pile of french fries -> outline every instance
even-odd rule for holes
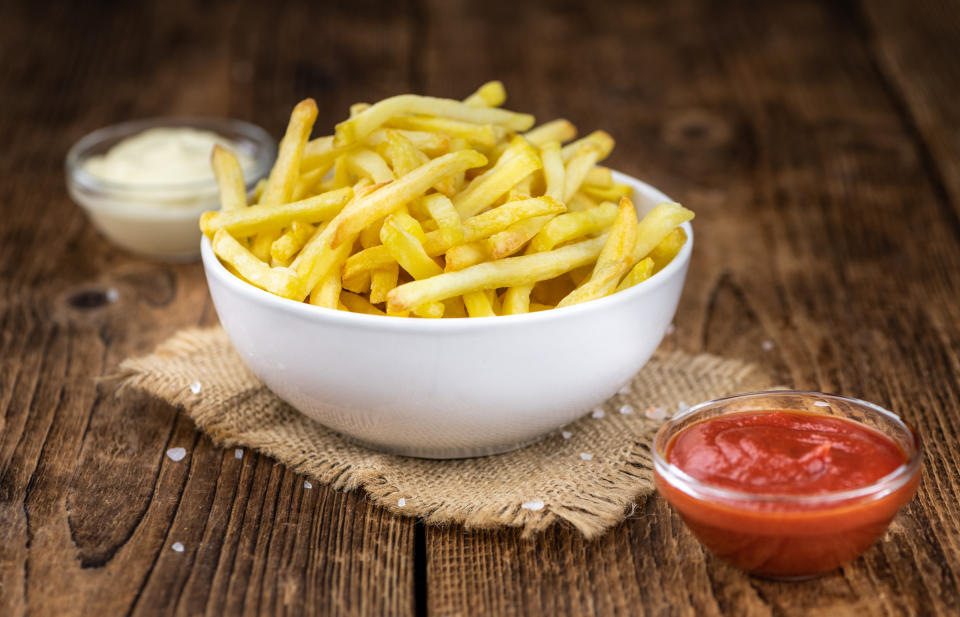
[[[534,127],[534,117],[500,108],[507,96],[501,82],[489,82],[463,101],[412,95],[395,96],[371,105],[358,102],[350,108],[350,118],[336,125],[334,135],[309,140],[318,111],[313,98],[295,105],[270,176],[257,187],[254,205],[248,205],[244,180],[236,156],[218,146],[211,157],[220,192],[221,210],[204,213],[199,224],[220,260],[236,276],[278,296],[322,307],[368,314],[426,318],[509,315],[567,306],[599,298],[639,283],[669,264],[688,238],[679,226],[694,214],[676,203],[659,204],[640,221],[630,200],[631,187],[615,182],[610,170],[597,164],[611,153],[615,141],[601,130],[576,140],[576,128],[563,118]]]

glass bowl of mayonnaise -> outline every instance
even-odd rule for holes
[[[86,212],[97,229],[115,244],[141,256],[164,261],[191,261],[199,258],[201,234],[198,225],[201,212],[219,208],[219,192],[210,163],[210,155],[215,144],[233,150],[240,162],[248,194],[252,194],[257,183],[268,174],[276,155],[276,142],[260,127],[239,120],[216,118],[179,118],[174,117],[131,121],[105,127],[83,137],[68,152],[66,160],[67,185],[71,196]]]

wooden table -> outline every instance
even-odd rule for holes
[[[471,615],[956,615],[960,609],[960,296],[960,7],[954,2],[761,2],[747,8],[697,1],[564,3],[415,1],[390,3],[216,3],[6,4],[0,11],[0,173],[3,189],[0,241],[0,615],[392,614]],[[129,355],[143,353],[182,327],[217,323],[199,265],[151,264],[106,244],[65,194],[62,159],[71,143],[90,130],[121,120],[157,115],[202,114],[252,119],[278,136],[294,101],[313,95],[320,105],[319,126],[331,127],[353,102],[413,91],[460,98],[491,77],[505,81],[513,108],[571,120],[583,129],[607,128],[619,141],[610,165],[651,182],[695,210],[698,243],[670,345],[760,362],[782,383],[865,398],[896,410],[920,429],[927,446],[922,489],[880,542],[853,564],[815,581],[787,584],[750,578],[707,555],[660,498],[651,498],[603,538],[589,543],[563,527],[526,542],[515,533],[427,527],[371,507],[362,494],[303,488],[303,479],[266,458],[217,449],[172,407],[143,397],[116,398],[95,382]],[[174,444],[187,447],[188,457],[176,464],[163,455]]]

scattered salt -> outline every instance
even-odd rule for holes
[[[109,288],[106,292],[105,296],[108,302],[113,303],[119,298],[119,294],[116,288]]]
[[[520,506],[524,509],[535,511],[542,510],[545,504],[542,500],[532,500],[525,502]]]
[[[238,459],[242,459],[244,455],[244,451],[240,448],[236,448],[234,454],[235,458]]]
[[[584,452],[580,454],[580,458],[585,461],[589,461],[593,459],[593,455],[590,453]]]
[[[179,447],[174,447],[166,451],[166,455],[173,461],[180,461],[186,456],[186,452],[185,448]]]
[[[202,385],[199,381],[194,381],[196,382],[191,383],[189,387],[192,393],[197,394],[201,391]]]
[[[619,412],[620,414],[625,415],[631,414],[635,411],[634,410],[633,406],[629,404],[624,404],[624,405],[620,407]]]
[[[310,482],[311,481],[305,480],[303,484],[303,487],[306,489],[312,489],[313,487],[312,483]]]
[[[185,548],[183,544],[179,542],[176,542],[172,544],[171,548],[176,552],[180,553],[184,552]]]
[[[761,348],[762,346],[763,351],[771,351],[774,347],[774,343],[771,341],[767,340],[762,343]]]
[[[602,418],[606,415],[603,409],[599,407],[597,407],[592,411],[591,416],[591,417],[597,419]]]
[[[571,438],[573,434],[569,431],[564,430],[561,433],[562,438],[566,440]]]
[[[818,401],[814,402],[814,405],[820,407],[828,407],[831,405],[827,402],[823,401]]]
[[[397,504],[400,507],[405,507],[406,503],[406,499],[402,497],[398,499]]]
[[[679,401],[677,404],[677,411],[678,413],[686,411],[690,406],[684,401]]]
[[[631,391],[630,386],[631,385],[627,384],[623,386],[618,390],[618,394],[624,395],[629,394]]]
[[[666,412],[664,408],[660,407],[649,407],[645,412],[645,416],[650,419],[659,420],[666,418]]]

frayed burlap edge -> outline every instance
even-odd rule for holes
[[[374,502],[399,515],[417,517],[429,524],[459,523],[471,528],[521,527],[527,537],[561,520],[591,539],[624,519],[630,506],[653,492],[651,440],[662,421],[651,418],[706,399],[766,387],[771,383],[755,365],[705,354],[693,356],[680,352],[658,353],[627,387],[596,410],[585,410],[585,417],[534,444],[510,453],[480,458],[436,461],[383,454],[353,443],[298,413],[263,386],[241,361],[221,328],[181,331],[163,343],[150,355],[125,360],[110,380],[118,384],[118,391],[140,390],[181,408],[218,446],[245,446],[278,460],[295,471],[339,490],[363,489]]]

